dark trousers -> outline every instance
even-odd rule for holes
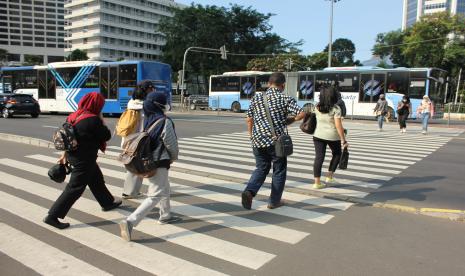
[[[313,169],[314,177],[321,177],[322,167],[325,157],[327,144],[329,146],[332,152],[332,157],[329,168],[329,172],[335,172],[340,161],[342,153],[341,146],[341,140],[333,141],[325,140],[313,137],[314,146],[315,150],[315,157]]]
[[[271,165],[273,165],[273,174],[272,179],[270,200],[270,204],[276,204],[280,202],[284,188],[286,179],[287,167],[287,157],[276,157],[274,146],[270,147],[264,148],[253,148],[253,153],[255,157],[256,163],[256,169],[254,170],[245,190],[249,191],[255,196],[263,184],[271,168]]]
[[[398,115],[398,120],[400,128],[403,129],[401,128],[406,128],[406,121],[408,118],[409,114],[406,114],[402,115]]]
[[[100,206],[105,207],[111,205],[115,199],[110,193],[105,185],[104,179],[101,171],[95,160],[78,160],[74,158],[69,158],[69,161],[73,168],[69,182],[62,193],[49,210],[49,216],[57,218],[64,218],[67,214],[75,202],[80,198],[86,187],[88,185],[92,193],[100,205]]]

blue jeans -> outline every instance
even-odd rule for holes
[[[423,131],[427,131],[429,118],[430,118],[430,114],[429,112],[427,113],[423,113],[422,116],[422,127]]]
[[[377,122],[378,120],[378,125],[379,129],[382,129],[385,118],[383,115],[378,115]]]
[[[286,179],[287,169],[287,157],[276,157],[274,146],[270,147],[264,148],[259,148],[253,147],[253,153],[255,157],[256,163],[256,169],[254,170],[245,190],[247,190],[251,192],[253,196],[255,196],[263,184],[271,168],[272,163],[273,165],[273,171],[271,189],[271,193],[269,203],[272,204],[276,204],[280,202],[284,188]]]

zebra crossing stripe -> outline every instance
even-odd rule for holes
[[[129,244],[118,237],[112,234],[98,228],[90,226],[86,227],[71,227],[65,231],[40,223],[48,210],[38,205],[34,204],[15,196],[0,191],[0,196],[2,199],[2,205],[0,208],[14,214],[21,214],[21,218],[36,224],[49,230],[54,233],[65,237],[82,244],[87,247],[134,266],[149,273],[160,275],[226,275],[222,273],[170,255],[160,251],[135,243]],[[27,183],[26,191],[30,192],[36,183],[27,181],[21,178],[17,178],[12,182],[4,178],[6,175],[2,174],[0,181],[5,184],[9,184],[16,189],[18,184]],[[67,216],[67,221],[73,225],[86,225],[85,223]],[[92,202],[93,209],[92,213],[94,213],[98,203]],[[79,204],[83,201],[83,197],[76,203]],[[40,190],[35,190],[35,192],[40,192]]]
[[[0,221],[0,232],[2,237],[0,240],[0,252],[12,258],[33,270],[39,274],[44,275],[68,275],[72,276],[91,275],[112,275],[95,267],[62,251],[16,229]]]
[[[308,210],[304,210],[287,206],[284,206],[278,209],[271,210],[266,208],[269,203],[255,199],[254,204],[255,209],[262,212],[271,213],[317,223],[324,224],[335,216],[332,215]],[[176,191],[182,193],[187,193],[190,195],[218,202],[220,202],[238,206],[242,206],[240,202],[240,196],[221,193],[188,186],[171,182],[171,188]],[[34,172],[39,174],[46,175],[47,169],[30,164],[10,159],[2,159],[6,161],[8,166],[24,167],[29,166],[26,170],[30,172]],[[117,178],[122,180],[126,178],[124,172],[101,168],[102,173],[107,176]],[[48,156],[34,155],[26,157],[51,163],[55,163],[56,159]],[[144,184],[147,184],[147,179],[144,179]]]
[[[275,257],[275,255],[236,244],[200,233],[191,231],[181,227],[169,224],[157,227],[156,219],[146,218],[134,229],[167,241],[229,262],[252,269],[258,269]],[[25,180],[15,176],[0,172],[0,181],[5,184],[27,192],[31,192],[30,187],[38,187],[34,191],[35,195],[54,201],[61,193],[60,191],[39,183]],[[120,209],[113,212],[94,212],[99,205],[94,201],[81,197],[72,207],[76,209],[108,221],[114,221],[115,225],[131,213]],[[15,160],[6,160],[13,163],[17,168],[28,169],[27,171],[45,175],[48,169]],[[112,186],[107,186],[114,195],[118,190],[122,191]],[[120,238],[113,236],[111,240]],[[135,258],[139,256],[134,255]]]

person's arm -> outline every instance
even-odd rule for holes
[[[345,147],[349,145],[348,144],[345,137],[344,129],[342,123],[342,118],[340,117],[336,117],[334,118],[335,122],[336,129],[341,141],[341,145]]]
[[[286,123],[288,124],[292,124],[295,121],[299,121],[303,119],[304,118],[306,114],[302,108],[298,105],[294,98],[290,97],[289,96],[288,103],[287,112],[291,114],[296,115]]]
[[[170,161],[172,162],[178,159],[179,151],[179,150],[176,133],[172,121],[168,119],[166,119],[164,131],[163,131],[161,136],[163,143],[164,146],[168,152],[168,153],[170,157]]]
[[[379,102],[377,102],[375,108],[374,107],[373,111],[375,114],[377,110],[378,112],[379,106]]]
[[[57,162],[59,164],[66,164],[67,162],[67,153],[65,150],[60,157]]]
[[[247,126],[247,128],[249,136],[250,137],[252,136],[253,124],[253,119],[251,117],[247,117],[249,118],[246,118]]]
[[[108,127],[107,127],[103,118],[102,114],[100,114],[99,118],[95,119],[96,128],[95,133],[97,139],[102,142],[105,142],[111,139],[111,132]]]

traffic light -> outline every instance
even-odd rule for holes
[[[226,60],[227,60],[227,54],[226,47],[224,44],[221,48],[220,46],[221,59]]]

